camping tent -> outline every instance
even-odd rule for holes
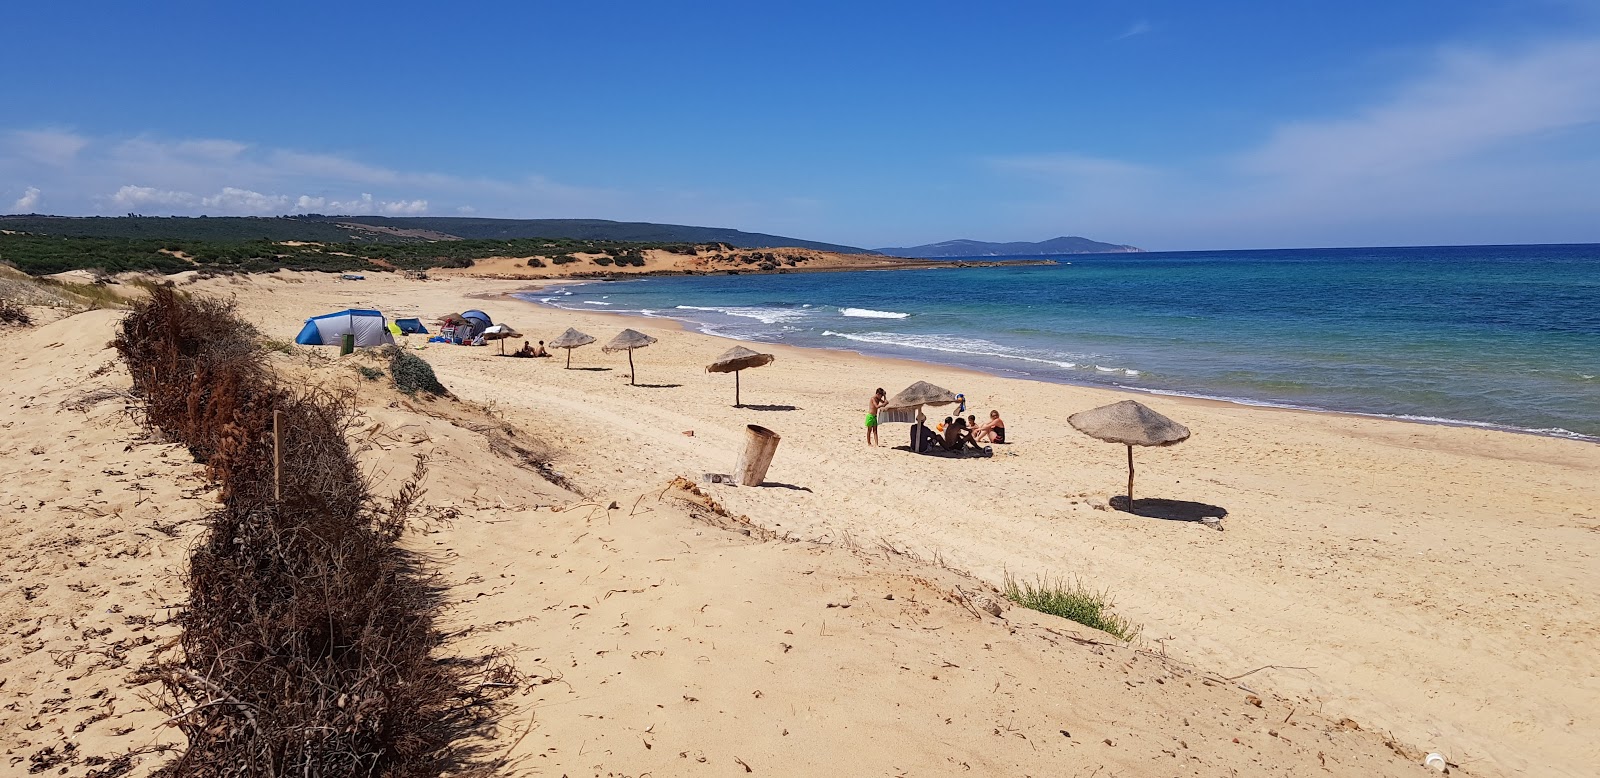
[[[481,334],[493,324],[489,316],[481,311],[477,310],[469,310],[460,314],[469,327],[469,333],[462,333],[458,326],[456,335],[465,339],[468,335],[475,337]]]
[[[404,334],[429,334],[419,318],[404,318],[395,320],[395,323]]]
[[[343,337],[348,334],[355,335],[355,347],[371,347],[395,343],[394,339],[387,329],[385,319],[378,310],[349,309],[308,319],[294,342],[303,345],[340,345]]]

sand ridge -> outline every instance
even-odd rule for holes
[[[1600,683],[1591,660],[1600,641],[1600,608],[1585,593],[1599,589],[1600,446],[1576,441],[1365,418],[1150,397],[1142,401],[1192,428],[1195,437],[1174,448],[1137,452],[1142,494],[1219,506],[1229,511],[1225,530],[1093,509],[1090,502],[1118,493],[1125,479],[1122,451],[1070,430],[1066,415],[1127,396],[1113,391],[986,376],[917,363],[771,345],[779,361],[744,375],[745,409],[732,409],[730,377],[704,373],[704,365],[731,343],[646,319],[552,309],[508,299],[492,303],[485,296],[512,291],[516,283],[462,279],[417,284],[391,279],[339,285],[318,277],[279,274],[216,287],[238,291],[250,316],[287,335],[310,313],[356,304],[423,318],[466,307],[481,307],[538,340],[575,325],[604,340],[626,325],[662,339],[635,355],[643,387],[627,386],[625,358],[579,349],[571,372],[550,361],[499,359],[488,349],[436,346],[422,352],[452,389],[549,432],[551,445],[574,453],[569,472],[585,488],[643,492],[675,476],[729,470],[745,423],[761,423],[785,436],[768,479],[804,489],[718,487],[717,499],[768,528],[800,537],[880,539],[930,558],[936,555],[991,582],[1008,572],[1074,574],[1114,590],[1119,606],[1175,657],[1231,675],[1267,665],[1257,683],[1448,756],[1482,774],[1585,775],[1600,759],[1600,746],[1580,734],[1600,724]],[[976,413],[1002,409],[1016,442],[991,460],[945,460],[862,446],[861,412],[871,388],[897,389],[922,378],[964,392]],[[884,442],[900,445],[904,426],[885,428]]]
[[[554,310],[498,298],[517,284],[472,278],[414,282],[379,274],[347,284],[316,273],[206,280],[184,288],[237,297],[242,311],[270,337],[289,341],[307,316],[356,305],[424,319],[477,306],[538,340],[575,325],[604,340],[626,325],[662,339],[636,355],[642,388],[627,386],[625,358],[580,348],[569,372],[555,360],[498,359],[492,350],[434,345],[420,352],[459,397],[549,446],[552,465],[585,495],[568,497],[489,452],[483,435],[389,402],[368,403],[374,472],[402,472],[410,450],[438,437],[428,499],[454,517],[415,540],[435,550],[454,586],[461,651],[495,648],[513,653],[535,683],[505,724],[504,747],[529,774],[686,773],[702,766],[768,772],[870,772],[1052,774],[1301,774],[1313,768],[1348,775],[1421,774],[1412,749],[1442,750],[1469,775],[1587,775],[1600,754],[1584,733],[1600,722],[1600,689],[1594,676],[1596,553],[1600,548],[1600,446],[1532,436],[1162,398],[1144,400],[1196,431],[1181,447],[1139,453],[1141,494],[1226,507],[1226,530],[1095,509],[1123,483],[1121,451],[1071,432],[1064,416],[1124,395],[834,352],[772,347],[778,363],[744,374],[745,409],[731,409],[731,379],[702,369],[730,343],[648,320]],[[1003,409],[1016,443],[991,460],[941,460],[861,446],[860,411],[872,387],[898,388],[921,378],[967,393],[976,412]],[[1078,643],[1042,629],[1093,634],[1013,607],[1002,624],[945,599],[953,587],[996,583],[1005,573],[1073,573],[1113,590],[1120,610],[1145,624],[1146,652]],[[784,435],[766,488],[707,487],[708,495],[759,529],[802,542],[759,543],[715,525],[663,491],[672,478],[730,469],[744,423],[761,423]],[[292,351],[279,362],[357,381],[351,365]],[[883,546],[972,572],[978,582],[916,564]],[[878,555],[869,560],[833,548],[853,543]],[[905,427],[889,426],[883,441],[898,446]]]

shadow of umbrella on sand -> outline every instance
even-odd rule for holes
[[[625,329],[616,336],[602,348],[603,352],[627,351],[630,368],[630,385],[636,384],[636,377],[633,359],[633,353],[634,349],[645,347],[656,342],[656,338],[631,329]]]
[[[1132,510],[1134,474],[1132,446],[1136,445],[1164,447],[1179,443],[1191,437],[1189,429],[1136,401],[1128,400],[1073,414],[1068,420],[1073,427],[1090,436],[1104,441],[1126,445],[1128,454],[1128,506]]]
[[[735,407],[741,407],[739,374],[741,370],[767,365],[775,360],[775,355],[760,353],[742,346],[735,346],[724,353],[706,368],[707,372],[734,373],[736,382]]]
[[[572,349],[594,343],[596,339],[573,328],[569,328],[561,335],[547,344],[547,348],[561,348],[567,350],[566,370],[571,368],[571,355]]]

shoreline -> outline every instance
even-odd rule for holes
[[[1600,448],[1556,438],[1329,413],[1249,406],[1181,397],[1152,397],[1147,403],[1195,432],[1182,446],[1137,450],[1136,511],[1111,510],[1128,478],[1124,452],[1072,429],[1069,414],[1129,397],[1116,389],[1010,378],[920,361],[779,344],[775,363],[743,374],[743,407],[733,407],[734,380],[704,367],[736,340],[697,333],[678,321],[498,300],[552,284],[461,278],[416,283],[392,277],[345,284],[319,273],[276,276],[201,280],[194,290],[238,297],[241,312],[271,336],[290,337],[310,314],[354,306],[430,318],[478,307],[536,340],[575,326],[604,340],[626,326],[660,339],[634,356],[637,384],[626,355],[579,348],[568,371],[561,360],[503,359],[489,349],[413,345],[455,395],[526,431],[553,469],[600,506],[618,503],[621,513],[560,514],[549,521],[568,533],[633,531],[649,520],[637,496],[733,467],[749,423],[777,431],[783,438],[763,487],[706,486],[707,496],[746,526],[788,539],[850,545],[879,560],[898,555],[943,563],[994,586],[1008,575],[1077,578],[1115,595],[1115,611],[1144,627],[1148,649],[1225,678],[1247,673],[1250,688],[1344,717],[1429,751],[1469,756],[1474,774],[1585,775],[1600,749],[1573,734],[1600,723],[1600,697],[1589,683],[1600,607],[1581,596],[1600,584],[1592,563],[1600,551]],[[1012,440],[987,458],[926,457],[906,452],[905,426],[887,425],[879,448],[864,446],[860,412],[872,388],[898,389],[920,379],[966,393],[972,412],[1002,411]],[[530,527],[513,508],[535,497],[486,477],[450,478],[458,506],[492,509],[497,542],[454,548],[467,573],[534,564],[540,547],[524,545]],[[795,644],[781,629],[815,637],[823,617],[835,632],[834,613],[819,605],[760,637]],[[358,381],[362,357],[333,358],[332,350],[297,347],[285,363],[302,364],[313,350],[328,358],[309,360]],[[781,588],[824,586],[828,603],[850,602],[807,564],[782,578]],[[873,585],[848,614],[902,607]],[[626,574],[654,580],[673,549],[664,546]],[[417,434],[407,428],[384,446],[396,472]],[[566,567],[537,579],[568,598]],[[426,433],[459,458],[465,442]],[[720,592],[743,579],[721,565]],[[393,409],[381,413],[387,430],[404,426]],[[1222,516],[1224,532],[1202,524],[1198,516]],[[1497,692],[1509,684],[1526,692],[1511,699]],[[616,562],[608,550],[593,570]]]
[[[1490,422],[1422,416],[1343,410],[1201,394],[1184,390],[1144,389],[1030,375],[1006,375],[968,366],[912,357],[872,353],[852,348],[746,340],[719,333],[706,332],[691,321],[669,316],[647,316],[629,312],[567,308],[517,296],[555,286],[571,286],[606,281],[620,282],[634,279],[564,279],[550,278],[510,292],[487,293],[483,299],[508,298],[541,308],[588,315],[595,314],[627,320],[643,320],[668,323],[674,329],[738,343],[757,343],[767,348],[783,348],[855,357],[895,364],[928,367],[999,379],[1031,382],[1113,392],[1137,398],[1155,396],[1185,404],[1205,406],[1246,408],[1291,413],[1322,415],[1491,432],[1600,445],[1600,436],[1592,436],[1567,430],[1540,430]]]

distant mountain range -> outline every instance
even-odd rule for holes
[[[0,217],[0,229],[34,234],[112,238],[155,238],[181,240],[255,240],[329,242],[412,243],[443,240],[557,238],[665,243],[721,243],[740,248],[798,247],[843,253],[868,253],[861,248],[723,228],[587,219],[500,219],[457,217],[399,217],[306,215],[287,217],[70,217],[29,215]]]
[[[874,249],[878,253],[896,257],[939,258],[1007,256],[1040,256],[1087,253],[1121,253],[1142,252],[1138,247],[1100,242],[1081,237],[1072,236],[1055,238],[1038,242],[1017,242],[997,243],[962,239],[911,247],[895,247]]]

